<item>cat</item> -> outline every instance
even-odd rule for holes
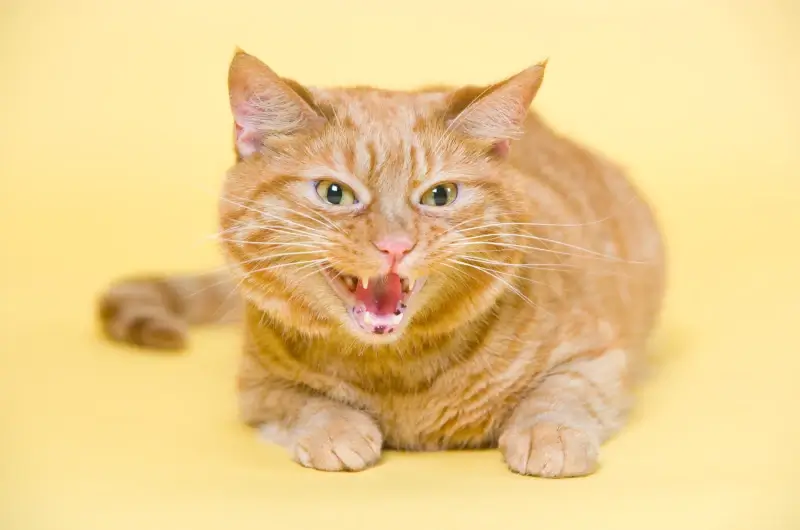
[[[303,466],[329,471],[359,471],[379,463],[383,448],[423,451],[498,447],[509,469],[520,474],[547,477],[583,476],[597,470],[600,445],[624,425],[650,336],[660,314],[665,284],[665,248],[653,209],[617,165],[556,132],[529,108],[543,80],[545,61],[490,86],[428,87],[413,91],[393,91],[367,87],[311,88],[281,77],[252,55],[238,49],[230,64],[228,80],[236,161],[227,173],[219,203],[220,246],[231,271],[171,277],[128,277],[108,287],[98,307],[104,331],[111,339],[147,347],[171,349],[183,347],[188,324],[243,320],[245,335],[237,386],[242,421],[258,427]]]

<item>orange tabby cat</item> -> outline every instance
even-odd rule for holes
[[[542,81],[545,64],[537,64],[502,82],[487,87],[435,88],[406,92],[361,87],[333,89],[308,88],[278,76],[258,59],[239,51],[232,60],[229,77],[230,101],[235,124],[236,163],[227,173],[219,211],[222,247],[233,274],[124,280],[111,288],[101,302],[101,317],[109,337],[145,346],[171,348],[183,345],[186,324],[244,318],[245,347],[238,384],[242,417],[285,447],[299,464],[323,470],[361,470],[378,462],[383,447],[412,450],[499,447],[509,468],[518,473],[550,477],[586,475],[596,469],[600,444],[621,427],[629,408],[633,378],[662,301],[663,244],[650,209],[616,166],[555,133],[528,109]]]

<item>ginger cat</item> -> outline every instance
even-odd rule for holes
[[[99,306],[105,332],[113,339],[148,347],[182,347],[187,324],[244,319],[245,345],[238,382],[242,418],[285,447],[299,464],[322,470],[361,470],[378,463],[383,448],[414,450],[498,447],[511,471],[527,475],[558,477],[586,475],[596,470],[600,444],[621,427],[631,404],[631,391],[649,333],[659,314],[664,287],[663,243],[650,208],[616,166],[552,131],[529,107],[543,79],[544,62],[489,87],[431,88],[409,92],[367,88],[309,88],[280,77],[255,57],[238,50],[230,66],[229,85],[237,161],[226,176],[219,209],[222,248],[231,274],[123,280],[110,288]]]

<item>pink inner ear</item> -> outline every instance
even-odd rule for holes
[[[508,139],[504,140],[501,140],[493,144],[492,149],[493,154],[499,157],[505,157],[509,154],[510,148],[510,143]]]
[[[242,158],[247,157],[253,154],[259,150],[261,146],[261,137],[256,130],[250,128],[246,128],[237,122],[235,124],[235,141],[237,151]]]

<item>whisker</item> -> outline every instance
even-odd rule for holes
[[[318,219],[310,215],[299,212],[287,206],[281,204],[271,205],[271,208],[281,209],[315,222],[327,228],[342,232],[342,229],[327,217],[323,214],[302,203],[299,202],[294,205],[302,208],[320,218]],[[238,196],[238,199],[247,201],[258,205],[259,203],[252,199],[245,199]]]
[[[630,264],[645,264],[648,262],[640,261],[626,260],[593,252],[589,255],[583,255],[567,252],[559,251],[547,248],[533,246],[499,242],[485,241],[469,241],[461,243],[453,243],[452,245],[458,247],[463,247],[485,245],[494,246],[511,249],[552,253],[553,254],[567,256],[584,259],[594,259],[603,258],[611,262]],[[587,249],[580,249],[585,251]],[[574,247],[570,245],[570,248]]]
[[[258,223],[251,220],[250,221],[237,223],[236,225],[225,230],[219,232],[215,235],[209,236],[213,238],[230,233],[231,232],[242,230],[257,230],[268,231],[288,235],[297,235],[307,237],[310,239],[325,237],[321,234],[316,232],[308,232],[291,227],[267,223],[267,224]]]
[[[311,262],[306,264],[299,267],[295,270],[292,272],[298,272],[305,269],[312,267],[313,267],[319,263],[315,261],[316,262]],[[311,273],[304,275],[302,279],[318,271],[314,270]],[[322,261],[326,261],[328,260],[324,260]]]
[[[202,293],[208,290],[228,282],[232,279],[230,276],[225,276],[227,277],[222,278],[199,289],[195,290],[185,296],[189,297],[193,297]],[[230,266],[226,265],[226,266],[214,269],[207,273],[213,274],[230,271]]]
[[[503,275],[521,279],[522,280],[527,281],[534,284],[546,286],[547,284],[543,282],[518,274],[506,271],[496,270],[492,270],[492,272]],[[458,264],[466,265],[466,263],[463,263],[459,260],[455,260]]]
[[[239,262],[240,263],[247,263],[253,261],[264,261],[282,257],[286,257],[299,255],[318,254],[325,253],[325,250],[312,250],[308,251],[304,251],[290,252],[274,254],[270,254],[262,256],[248,260]]]
[[[503,266],[513,265],[517,267],[526,268],[545,270],[558,270],[579,269],[575,265],[560,263],[523,263],[515,264],[468,255],[463,255],[458,257],[461,259],[465,259],[482,263]],[[544,267],[554,267],[549,269]]]
[[[591,276],[615,276],[625,278],[630,278],[629,274],[620,270],[603,270],[605,271],[592,270],[565,263],[545,263],[539,264],[521,263],[516,265],[517,267],[541,271],[562,272],[579,273]],[[506,265],[509,263],[492,260],[487,260],[468,255],[462,255],[458,258],[489,264],[502,265]]]
[[[272,233],[285,235],[286,236],[301,236],[310,240],[317,241],[327,239],[326,235],[315,232],[306,232],[292,227],[273,224],[268,223],[264,224],[248,223],[250,224],[243,224],[237,228],[242,229],[248,229],[251,231],[268,231]]]
[[[322,221],[333,229],[342,233],[343,229],[339,226],[327,216],[321,212],[314,209],[309,206],[302,203],[297,203],[297,206],[304,208],[307,211],[319,217]]]
[[[243,223],[235,223],[234,225],[226,229],[222,229],[214,233],[207,236],[212,239],[215,239],[222,235],[241,229],[243,227]]]
[[[293,281],[295,284],[299,284],[305,279],[314,274],[318,272],[316,269]],[[310,265],[306,265],[300,268],[296,272],[305,268],[309,267],[313,267],[314,263]],[[322,267],[323,269],[328,270],[333,266],[327,265]],[[340,272],[334,276],[334,280],[342,273]]]
[[[459,241],[467,241],[485,238],[488,237],[518,237],[524,239],[531,239],[547,243],[550,243],[564,246],[572,249],[581,251],[591,255],[608,259],[614,261],[627,261],[617,257],[605,254],[589,249],[561,241],[528,234],[496,233],[491,234],[484,234],[460,239]]]
[[[473,221],[481,220],[485,216],[481,215],[460,222],[456,224],[451,226],[440,234],[440,238],[441,237],[451,232],[460,226],[464,226],[463,225]]]
[[[503,278],[499,276],[494,272],[482,267],[452,259],[451,262],[478,270],[496,279],[504,284],[513,292],[528,303],[535,308],[545,310],[537,305],[517,288]]]
[[[328,217],[322,213],[301,202],[298,202],[293,205],[302,208],[313,215],[305,214],[297,211],[291,207],[280,204],[271,205],[271,208],[275,208],[290,212],[294,214],[318,223],[325,228],[329,228],[338,231],[343,230]],[[250,199],[248,201],[257,205],[259,204],[257,201]]]
[[[446,266],[447,267],[454,270],[461,275],[469,279],[472,278],[467,273],[459,268],[444,262],[439,262],[438,265]]]
[[[239,203],[230,199],[223,197],[223,200],[237,206],[256,213],[262,216],[276,220],[280,222],[295,226],[313,233],[322,234],[320,230],[309,227],[301,223],[296,222],[289,219],[285,219],[260,209],[250,207],[245,204]]]
[[[321,258],[319,259],[294,262],[271,265],[270,266],[252,270],[247,272],[245,276],[250,276],[257,273],[270,271],[278,269],[292,266],[296,266],[310,264],[321,263],[327,261],[327,258]]]
[[[504,249],[511,249],[529,251],[538,251],[569,256],[580,257],[586,257],[567,252],[556,251],[546,248],[527,245],[521,245],[509,243],[486,241],[471,241],[473,242],[457,243],[453,243],[452,246],[457,247],[466,247],[486,245],[491,246],[501,247]]]
[[[484,228],[502,226],[522,226],[545,227],[556,227],[560,228],[573,227],[583,227],[601,223],[609,220],[613,217],[610,215],[603,218],[581,223],[550,223],[528,222],[503,222],[491,223],[462,229],[461,232],[465,232]]]
[[[259,246],[280,247],[294,247],[317,248],[320,246],[328,246],[329,242],[309,243],[287,242],[275,242],[253,241],[230,239],[219,239],[221,241],[238,244]]]

